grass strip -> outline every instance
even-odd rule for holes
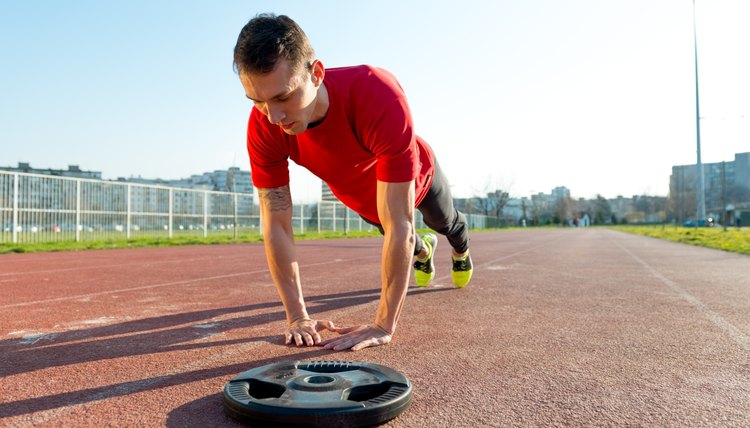
[[[263,241],[261,235],[254,233],[252,234],[239,234],[236,241],[232,235],[221,235],[204,237],[200,236],[190,236],[169,238],[165,237],[150,237],[127,239],[108,239],[74,242],[76,241],[64,241],[41,243],[0,243],[0,254],[72,251],[78,251],[108,249],[142,248],[151,247],[164,247],[194,245],[218,245],[225,244],[258,243]],[[336,232],[307,233],[294,235],[296,240],[305,240],[370,237],[380,236],[379,232],[375,231]]]
[[[711,227],[691,228],[666,225],[658,225],[654,226],[613,226],[612,229],[634,234],[651,237],[698,246],[716,249],[743,254],[750,255],[750,229],[727,228],[726,230],[720,227]]]

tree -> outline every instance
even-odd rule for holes
[[[502,180],[496,177],[490,176],[485,181],[484,185],[480,188],[473,188],[474,197],[470,198],[472,205],[476,212],[489,216],[498,217],[502,217],[502,212],[509,199],[510,185],[505,185]]]
[[[612,218],[612,211],[608,200],[601,195],[597,195],[594,201],[593,206],[593,220],[594,224],[604,224]]]
[[[569,197],[562,197],[557,199],[554,203],[553,208],[553,222],[560,225],[564,225],[566,221],[572,217],[573,200]]]

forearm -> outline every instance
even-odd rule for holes
[[[263,222],[263,233],[265,250],[270,272],[285,309],[287,319],[289,323],[308,317],[304,302],[301,285],[291,222],[292,218],[292,206],[291,195],[288,185],[277,188],[265,189],[258,188],[258,192]]]
[[[381,276],[382,280],[381,295],[375,319],[376,325],[390,334],[394,334],[407,292],[414,246],[414,226],[413,222],[414,208],[414,182],[390,183],[378,181],[378,212],[385,234],[385,238],[382,251]]]
[[[411,221],[405,221],[400,224],[392,226],[386,230],[383,248],[381,272],[382,283],[380,300],[376,315],[375,324],[382,329],[391,334],[395,332],[397,323],[404,303],[408,288],[414,244],[414,238],[413,225]]]
[[[303,296],[295,247],[292,233],[279,227],[264,228],[264,240],[268,264],[271,275],[285,309],[287,320],[290,324],[295,321],[308,318]]]

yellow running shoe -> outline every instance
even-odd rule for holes
[[[424,287],[428,285],[430,281],[434,278],[435,272],[433,258],[435,250],[437,246],[437,236],[431,233],[427,233],[422,237],[423,245],[427,250],[427,257],[423,260],[417,259],[414,263],[415,283],[420,287]]]
[[[473,271],[473,267],[470,255],[467,250],[467,252],[464,257],[458,260],[455,256],[452,256],[452,263],[453,263],[451,276],[456,287],[461,288],[468,284],[471,279]]]

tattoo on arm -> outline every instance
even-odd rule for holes
[[[259,202],[266,207],[272,212],[279,211],[283,211],[291,208],[292,204],[290,189],[288,185],[276,188],[258,189]]]

